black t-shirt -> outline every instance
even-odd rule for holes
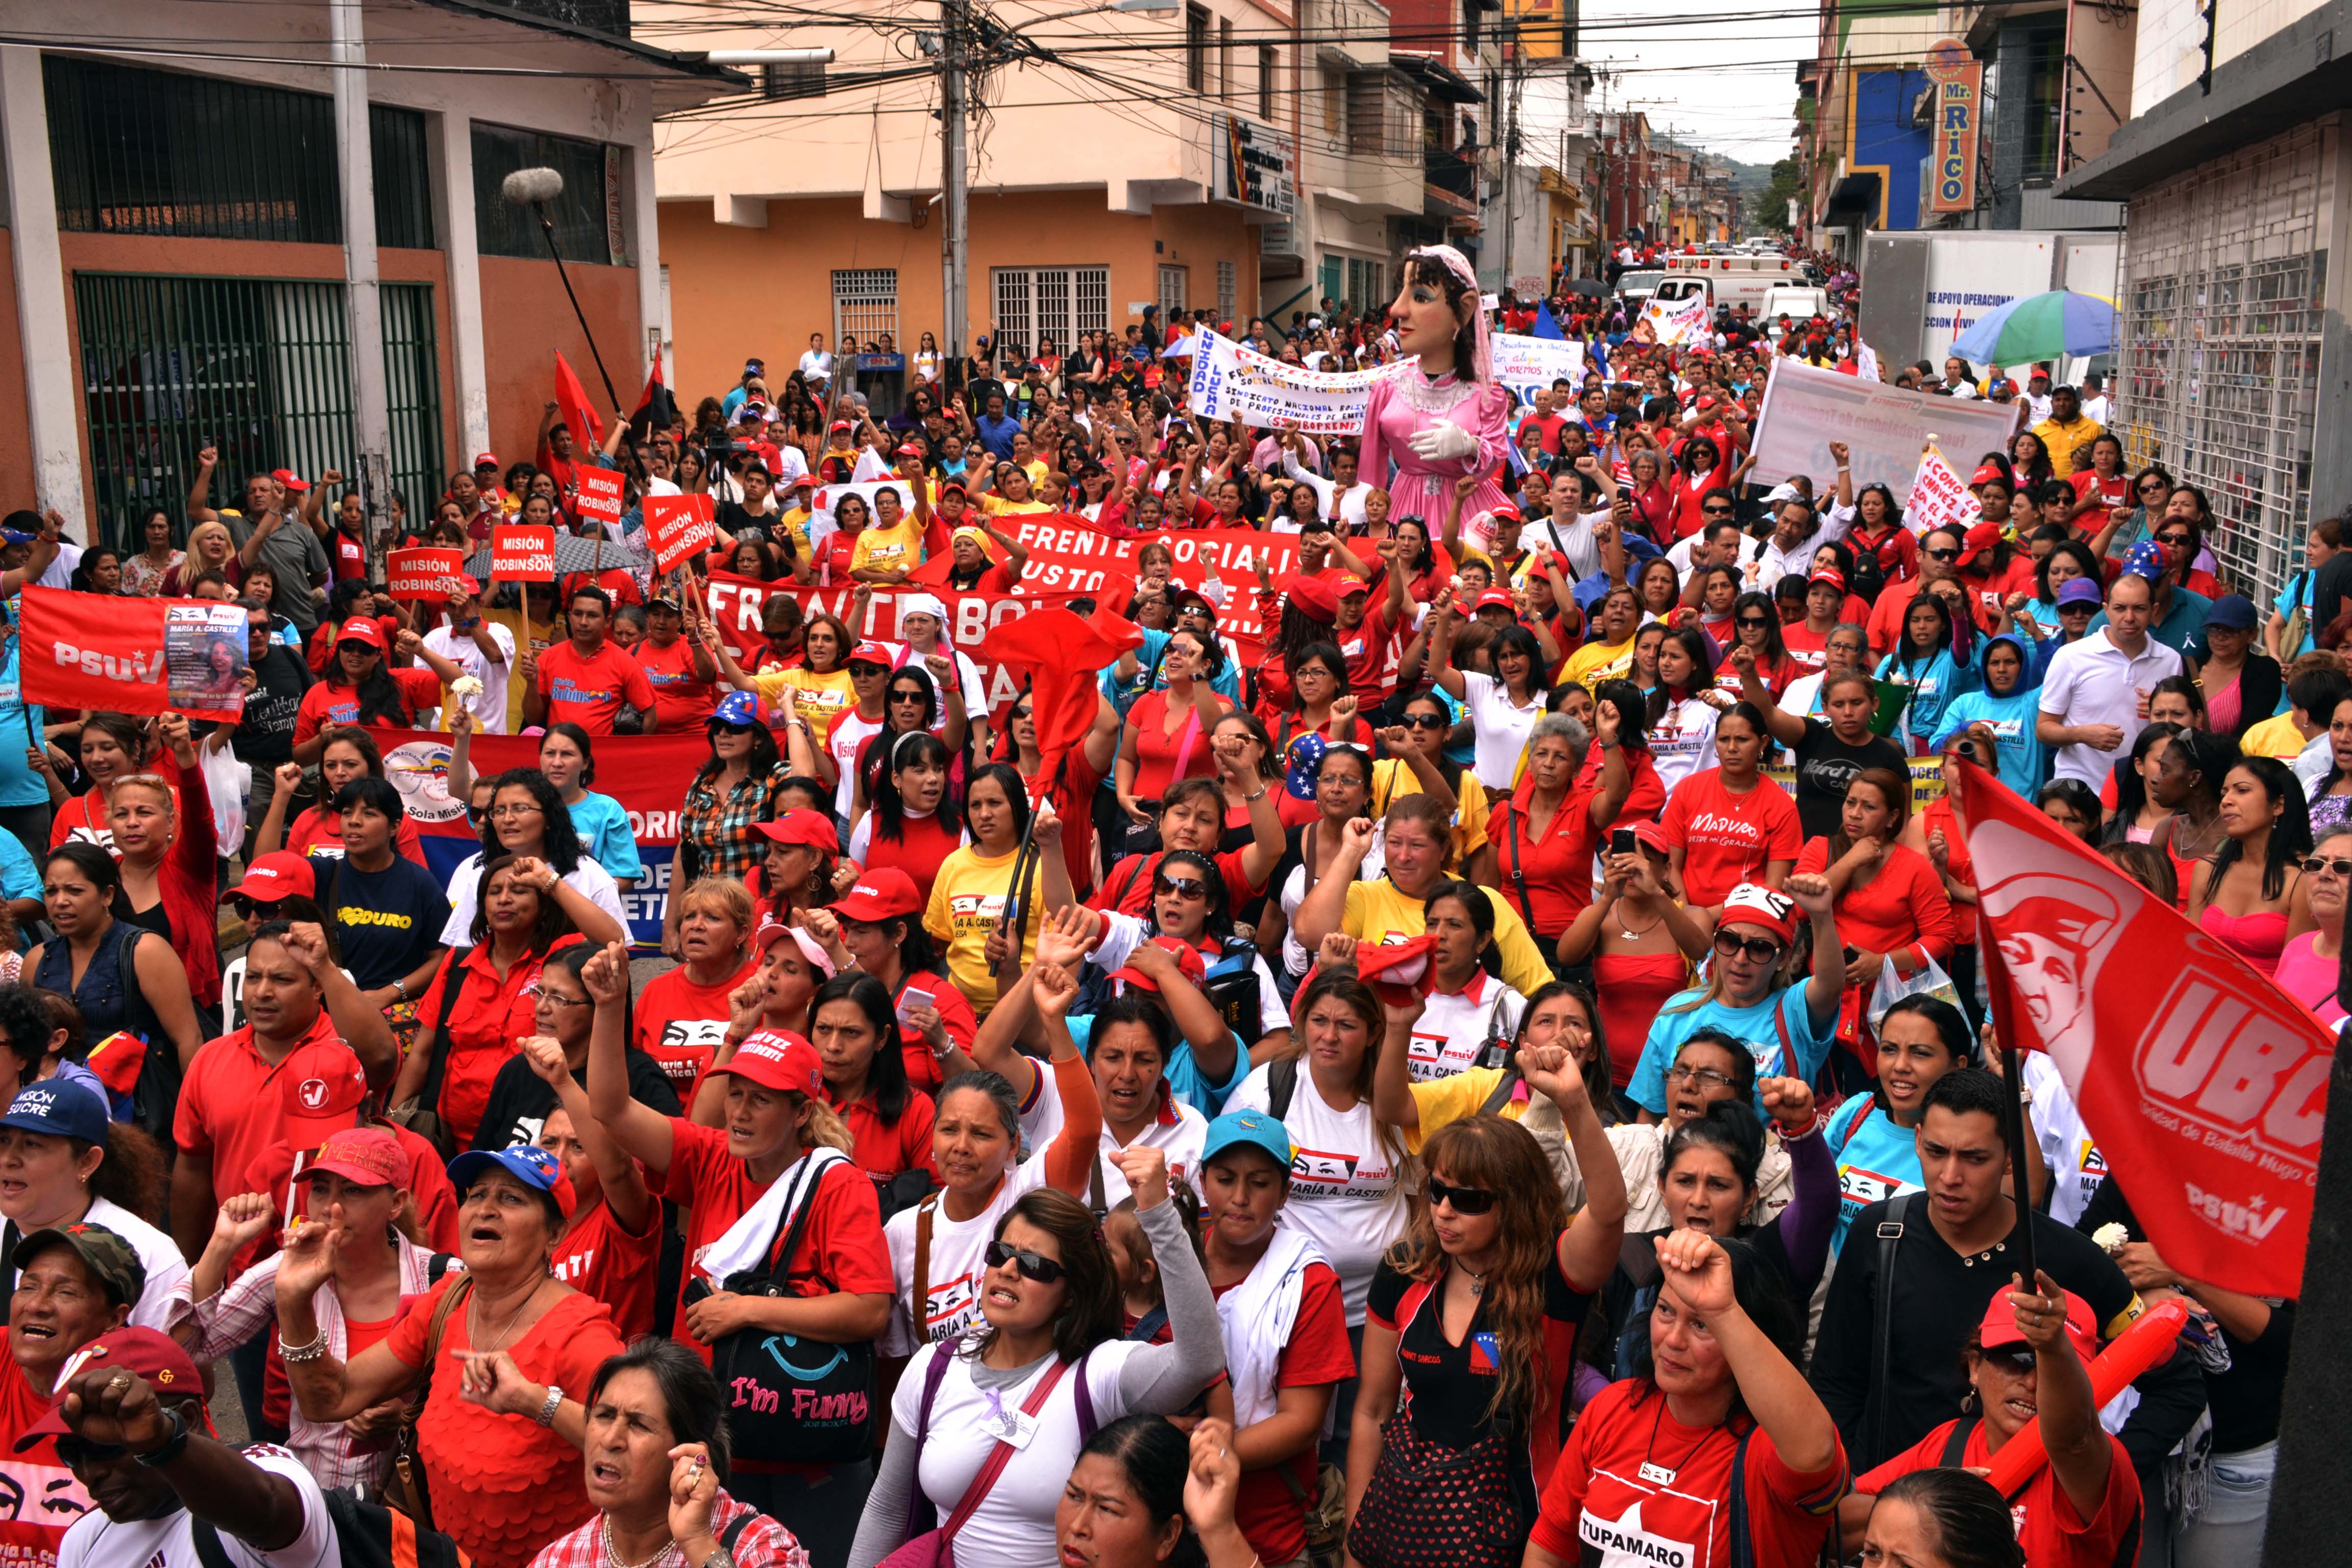
[[[275,643],[254,668],[257,688],[247,696],[232,744],[236,758],[254,766],[258,773],[292,760],[293,735],[302,698],[314,679],[300,654]]]
[[[1911,1447],[1958,1412],[1968,1387],[1960,1353],[1997,1293],[2007,1289],[2019,1267],[2013,1234],[1985,1255],[1962,1258],[1934,1226],[1924,1202],[1907,1205],[1897,1253],[1883,1441],[1873,1447],[1866,1429],[1880,1277],[1879,1226],[1915,1194],[1870,1204],[1856,1215],[1834,1271],[1808,1377],[1838,1426],[1857,1475]],[[2084,1235],[2037,1211],[2032,1216],[2037,1268],[2088,1303],[2104,1339],[2115,1337],[2140,1310],[2138,1297],[2113,1260]]]
[[[1654,1250],[1655,1238],[1669,1233],[1664,1229],[1626,1235],[1621,1247],[1620,1263],[1599,1294],[1599,1307],[1605,1331],[1601,1369],[1612,1376],[1632,1375],[1625,1363],[1623,1337],[1638,1317],[1654,1302],[1663,1274]],[[1807,1300],[1819,1281],[1818,1272],[1799,1289],[1781,1230],[1780,1215],[1765,1225],[1739,1232],[1738,1237],[1751,1247],[1772,1277],[1776,1288],[1792,1301]]]
[[[1849,785],[1864,770],[1879,767],[1907,774],[1907,763],[1902,749],[1889,740],[1874,735],[1859,746],[1849,746],[1839,740],[1827,721],[1808,719],[1804,739],[1794,748],[1797,769],[1796,805],[1804,838],[1832,837],[1840,828],[1843,802]]]
[[[740,540],[747,536],[756,539],[774,540],[773,526],[782,515],[782,510],[772,504],[767,512],[752,514],[740,501],[721,500],[715,508],[714,518],[717,528],[724,534]]]
[[[452,906],[437,879],[425,868],[395,853],[389,867],[375,872],[362,871],[341,856],[310,855],[310,862],[320,895],[332,926],[343,966],[362,991],[382,988],[418,969],[437,944]]]
[[[554,1089],[538,1076],[520,1054],[505,1062],[495,1078],[470,1148],[493,1151],[519,1145],[535,1144],[549,1113],[559,1102]],[[670,1118],[684,1115],[677,1093],[656,1059],[631,1045],[624,1049],[632,1098]],[[572,1076],[584,1089],[584,1067]]]

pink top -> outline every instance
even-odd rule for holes
[[[2279,988],[2309,1010],[2325,1025],[2332,1028],[2341,1025],[2348,1016],[2337,1002],[2338,960],[2319,958],[2315,952],[2318,931],[2305,932],[2287,942],[2280,956],[2273,978]]]
[[[2232,679],[2226,686],[2205,692],[2210,721],[2214,732],[2225,734],[2237,729],[2242,715],[2242,695],[2241,679]]]
[[[2216,906],[2209,905],[2199,922],[2204,931],[2224,943],[2266,977],[2275,977],[2286,939],[2288,918],[2284,912],[2260,911],[2242,917],[2229,916]]]
[[[1391,518],[1423,518],[1433,533],[1442,531],[1454,479],[1475,472],[1486,475],[1462,507],[1465,521],[1501,504],[1507,499],[1492,476],[1507,458],[1509,446],[1505,419],[1505,397],[1499,387],[1460,384],[1450,374],[1431,382],[1414,366],[1373,384],[1369,396],[1360,448],[1360,475],[1369,485],[1388,485],[1391,499]],[[1443,420],[1460,425],[1478,437],[1475,455],[1432,465],[1415,454],[1408,439],[1414,432]],[[1391,460],[1398,469],[1392,483],[1386,479]]]

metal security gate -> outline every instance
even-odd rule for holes
[[[203,447],[218,447],[211,504],[238,506],[246,477],[283,467],[307,478],[331,468],[357,479],[345,289],[332,282],[76,273],[74,289],[95,489],[97,537],[128,546],[147,512],[162,509],[184,533],[186,495]],[[413,518],[427,510],[444,478],[436,337],[429,284],[386,284],[381,287],[395,488],[405,491]]]

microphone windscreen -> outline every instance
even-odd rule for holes
[[[558,171],[544,166],[515,170],[504,178],[501,188],[503,199],[509,204],[525,206],[553,201],[562,194],[563,179]]]

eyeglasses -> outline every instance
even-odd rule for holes
[[[1720,931],[1715,936],[1713,946],[1715,952],[1727,958],[1739,955],[1743,952],[1752,962],[1766,963],[1775,961],[1781,950],[1781,944],[1774,940],[1764,938],[1740,939],[1727,931]]]
[[[1669,1080],[1678,1080],[1695,1083],[1703,1089],[1729,1089],[1735,1087],[1735,1080],[1730,1077],[1714,1069],[1676,1065],[1668,1069],[1666,1076]]]
[[[2020,1344],[1985,1350],[1980,1352],[1983,1361],[2020,1377],[2035,1372],[2038,1364],[2036,1353],[2031,1346]]]
[[[2191,542],[2191,536],[2185,532],[2168,532],[2156,536],[2158,542],[2170,546],[2187,547]]]
[[[536,803],[529,804],[509,803],[494,806],[488,814],[495,820],[509,820],[543,813],[543,808]]]
[[[593,1005],[593,999],[583,996],[569,996],[546,989],[541,984],[526,987],[525,994],[535,1002],[543,1001],[558,1005]]]
[[[1492,1211],[1498,1195],[1491,1190],[1474,1187],[1451,1185],[1431,1175],[1425,1178],[1424,1185],[1430,1205],[1433,1208],[1441,1204],[1448,1204],[1456,1214],[1466,1216],[1481,1215]]]
[[[2325,873],[2339,879],[2352,878],[2352,859],[2311,856],[2300,861],[2301,868],[2306,874],[2315,876]]]
[[[1051,1285],[1064,1279],[1066,1271],[1061,1263],[1032,1250],[1015,1247],[1001,1240],[991,1240],[983,1252],[987,1266],[992,1269],[1011,1263],[1024,1279],[1043,1285]]]
[[[1737,618],[1736,624],[1740,627],[1767,627],[1772,623],[1766,617],[1749,616],[1743,616]]]
[[[1450,729],[1453,721],[1446,714],[1420,713],[1404,715],[1402,721],[1404,727],[1414,729],[1435,730]]]
[[[1156,876],[1153,884],[1155,893],[1171,894],[1187,899],[1206,899],[1208,891],[1206,883],[1199,879]]]

